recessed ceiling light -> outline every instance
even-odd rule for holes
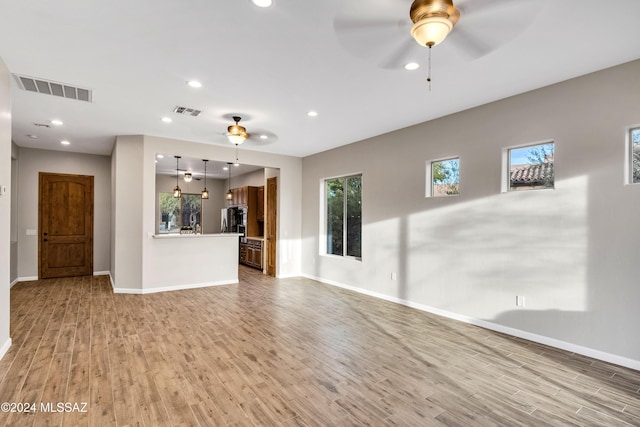
[[[163,117],[161,120],[166,123],[171,123],[172,121],[172,119],[168,117]]]
[[[269,139],[268,138],[268,136],[263,134],[262,136],[261,134],[259,138],[263,140]]]
[[[306,114],[310,117],[317,117],[318,115],[319,114],[315,111],[310,111]]]
[[[228,166],[224,166],[223,169],[224,171],[228,171],[229,169],[229,167]]]
[[[238,167],[241,165],[237,162],[236,161],[233,165],[235,166],[233,167]]]
[[[66,140],[62,140],[61,143],[63,145],[70,145],[70,142]]]
[[[26,136],[32,139],[38,139],[39,137],[37,135],[30,134],[26,135]]]
[[[263,8],[270,7],[272,4],[272,0],[252,0],[253,4],[259,7]]]
[[[188,81],[187,83],[190,87],[197,88],[201,88],[202,86],[201,82],[194,80],[190,80],[192,81]]]
[[[407,63],[404,67],[405,69],[410,71],[417,70],[420,66],[419,64],[414,62],[409,62],[411,63]]]
[[[64,125],[63,124],[63,122],[61,120],[55,119],[53,120],[51,120],[51,124],[58,126]]]
[[[164,155],[160,154],[157,154],[157,158],[161,159],[164,158]]]

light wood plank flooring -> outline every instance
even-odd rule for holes
[[[241,268],[241,284],[149,295],[113,294],[106,276],[18,283],[11,291],[11,331],[13,345],[0,364],[0,402],[65,402],[76,403],[87,402],[87,413],[0,413],[0,426],[317,426],[393,425],[414,426],[447,426],[640,425],[640,373],[493,332],[304,279],[270,279],[253,270]]]

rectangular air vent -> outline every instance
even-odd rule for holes
[[[20,89],[28,91],[50,95],[88,102],[92,102],[92,90],[78,87],[63,83],[43,79],[20,75],[14,74],[13,75]]]
[[[176,106],[173,111],[174,112],[179,114],[188,115],[195,117],[196,117],[201,114],[202,111],[200,110],[195,109],[181,106]]]

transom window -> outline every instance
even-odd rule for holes
[[[326,210],[325,214],[326,222],[326,254],[334,255],[361,258],[361,231],[362,225],[361,220],[362,180],[361,175],[356,175],[325,180],[325,202]]]
[[[630,143],[631,155],[631,183],[640,183],[640,128],[630,129],[630,137],[631,145]]]
[[[553,189],[555,184],[554,161],[554,142],[547,143],[509,149],[508,152],[508,191],[515,191],[537,189]]]
[[[460,158],[451,158],[447,159],[427,162],[427,186],[426,197],[454,196],[460,194],[460,179],[459,172]]]

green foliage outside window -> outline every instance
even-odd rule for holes
[[[348,177],[332,179],[325,181],[326,201],[327,208],[326,212],[327,252],[329,254],[361,258],[361,201],[362,183],[361,176]]]
[[[460,193],[459,162],[459,158],[452,159],[435,162],[432,163],[432,196],[457,195]]]
[[[201,194],[187,194],[183,193],[181,198],[174,198],[172,193],[159,193],[160,222],[160,233],[178,233],[182,227],[193,227],[191,223],[201,225]]]

